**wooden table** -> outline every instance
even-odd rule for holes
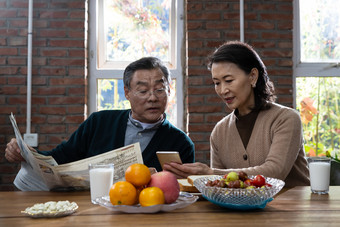
[[[0,192],[0,226],[8,226],[12,227],[17,226],[23,227],[30,226],[42,226],[46,227],[61,226],[165,226],[203,226],[207,227],[214,226],[322,226],[340,226],[340,186],[331,186],[330,191],[328,195],[321,195],[311,194],[310,187],[296,187],[282,192],[271,202],[263,209],[248,211],[238,211],[222,208],[207,201],[202,199],[184,208],[165,213],[147,214],[130,214],[114,212],[98,205],[93,205],[90,201],[90,196],[89,192]],[[58,218],[44,218],[34,219],[24,215],[19,212],[36,203],[42,203],[50,201],[68,200],[76,202],[79,206],[77,212],[69,216]]]

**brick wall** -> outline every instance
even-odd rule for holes
[[[32,132],[39,133],[39,149],[44,150],[54,147],[69,136],[84,119],[86,99],[86,77],[87,67],[86,40],[86,13],[87,1],[79,0],[34,0],[33,47],[32,125]],[[211,131],[218,120],[227,114],[225,106],[215,93],[211,79],[210,73],[206,68],[206,57],[219,45],[228,40],[239,39],[239,0],[187,0],[187,25],[186,29],[187,35],[187,54],[186,97],[188,116],[188,132],[195,144],[197,161],[209,163],[209,139]],[[26,98],[27,30],[28,0],[0,0],[0,190],[14,190],[12,183],[19,168],[18,165],[8,163],[4,157],[4,150],[7,143],[14,135],[8,116],[11,112],[15,114],[22,133],[26,132]],[[278,95],[278,102],[292,107],[292,35],[293,17],[292,0],[278,0],[274,1],[256,0],[245,0],[245,41],[253,45],[259,52],[268,68],[269,74],[276,86]]]
[[[211,78],[211,74],[207,69],[207,63],[206,58],[217,47],[226,41],[240,39],[239,34],[239,0],[220,1],[212,0],[187,0],[187,78],[188,122],[188,130],[196,148],[196,160],[202,162],[209,164],[210,156],[209,140],[210,134],[216,122],[228,113],[225,106],[215,92]],[[292,63],[293,45],[292,41],[293,17],[293,0],[278,0],[274,1],[258,0],[254,1],[244,0],[244,13],[245,41],[253,46],[259,53],[267,67],[269,75],[276,87],[276,91],[278,98],[278,103],[289,106],[293,106],[292,85]]]
[[[54,147],[71,134],[84,119],[85,103],[86,50],[85,43],[85,20],[86,16],[85,11],[86,1],[80,0],[61,0],[57,1],[49,0],[34,0],[32,75],[32,115],[31,132],[39,134],[39,149],[46,150]],[[22,134],[26,132],[26,102],[27,54],[28,0],[0,0],[0,190],[14,190],[12,183],[19,166],[7,162],[4,157],[4,151],[6,144],[14,135],[8,116],[12,111],[15,115]]]

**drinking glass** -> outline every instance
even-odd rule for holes
[[[96,199],[97,198],[109,195],[109,191],[113,183],[114,175],[114,164],[89,164],[90,187],[91,197],[91,201],[93,204],[97,204]]]
[[[311,189],[312,193],[323,194],[327,194],[329,190],[330,178],[330,170],[331,162],[330,158],[324,157],[310,157],[308,158],[310,177],[310,181]]]

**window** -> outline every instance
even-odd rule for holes
[[[303,125],[305,145],[305,151],[308,156],[323,156],[328,154],[335,158],[340,158],[339,143],[340,145],[340,94],[339,90],[340,86],[340,13],[340,1],[336,0],[300,0],[295,2],[294,46],[295,54],[294,64],[295,90],[295,106],[300,112]]]
[[[180,128],[183,128],[183,78],[182,63],[183,23],[181,16],[183,12],[183,0],[97,0],[95,1],[90,1],[89,28],[90,50],[89,81],[89,113],[105,109],[123,109],[130,108],[129,102],[125,99],[123,86],[123,73],[126,66],[133,61],[146,56],[152,56],[160,58],[167,66],[170,70],[172,79],[170,86],[171,90],[168,107],[166,111],[167,117],[173,124]]]

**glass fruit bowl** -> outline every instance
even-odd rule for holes
[[[281,180],[269,177],[265,177],[267,183],[271,184],[271,187],[257,188],[248,189],[242,188],[224,188],[218,187],[206,186],[206,184],[209,180],[213,181],[217,179],[219,180],[222,179],[222,176],[208,176],[199,178],[194,181],[194,186],[201,192],[203,197],[209,201],[220,206],[232,209],[246,210],[264,208],[268,202],[272,201],[274,196],[282,189],[285,183]],[[255,176],[249,176],[252,180]]]

